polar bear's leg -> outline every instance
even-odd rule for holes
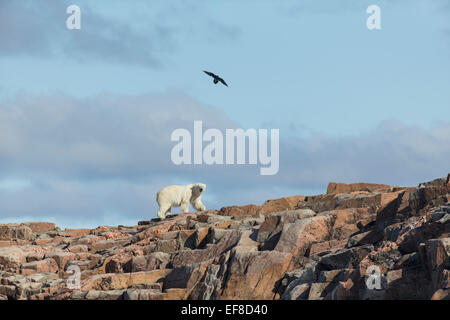
[[[199,211],[205,211],[206,209],[205,205],[201,202],[201,198],[199,196],[192,204],[195,209]]]
[[[161,206],[157,214],[158,218],[162,219],[161,220],[165,219],[167,212],[170,212],[171,208],[171,206],[167,206],[168,205],[164,206]]]
[[[157,214],[157,217],[162,220],[165,219],[165,215],[164,214],[161,210],[162,209],[160,209]]]
[[[184,212],[182,213],[188,213],[189,211],[189,207],[190,203],[185,201],[186,202],[182,202],[180,208],[181,206],[181,210]]]

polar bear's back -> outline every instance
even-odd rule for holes
[[[157,199],[156,199],[159,204],[164,203],[169,203],[173,205],[178,206],[181,204],[182,200],[185,196],[185,194],[187,191],[187,186],[179,185],[169,185],[160,190],[157,194]]]

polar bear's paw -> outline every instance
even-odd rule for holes
[[[199,211],[206,211],[206,209],[205,205],[201,204],[196,204],[194,205],[195,209],[197,209]]]
[[[164,220],[165,219],[165,215],[161,212],[158,211],[157,215],[159,219]]]

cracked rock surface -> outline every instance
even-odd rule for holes
[[[325,194],[313,196],[296,196],[270,200],[260,205],[235,206],[214,210],[169,216],[166,220],[141,221],[135,226],[101,226],[95,229],[61,229],[49,222],[13,223],[0,225],[0,300],[15,299],[155,300],[164,299],[370,299],[450,299],[450,175],[444,178],[422,183],[417,187],[404,187],[363,183],[348,184],[330,183]]]

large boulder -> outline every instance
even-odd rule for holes
[[[351,268],[356,268],[359,264],[374,248],[372,245],[366,245],[348,249],[340,249],[335,252],[332,252],[324,256],[320,259],[319,264],[320,269],[325,270],[331,270]]]
[[[213,261],[213,259],[202,262],[183,266],[174,269],[164,278],[163,283],[163,290],[178,288],[192,289],[196,285],[197,285],[202,278],[207,268]]]
[[[238,242],[240,240],[241,234],[238,230],[228,230],[231,231],[227,233],[215,244],[210,244],[206,249],[186,250],[181,250],[176,253],[173,259],[172,264],[174,268],[180,267],[184,265],[191,265],[197,263],[206,261],[214,258],[233,248]]]
[[[219,214],[225,216],[237,216],[252,215],[256,215],[258,211],[261,207],[257,205],[249,204],[251,205],[239,206],[234,206],[224,207],[220,209]]]
[[[162,269],[160,270],[156,270],[145,272],[110,274],[95,275],[85,280],[81,285],[81,291],[96,290],[117,290],[126,289],[134,285],[141,284],[150,284],[160,282],[173,270],[167,269]]]
[[[360,183],[354,183],[350,184],[330,182],[327,188],[327,194],[338,193],[349,193],[357,191],[375,192],[376,191],[386,192],[392,189],[393,187],[383,184]]]
[[[126,268],[126,272],[132,272],[149,271],[157,269],[165,269],[168,265],[170,263],[171,255],[167,253],[161,252],[153,252],[148,255],[142,256],[135,256],[128,262],[128,266]]]
[[[11,246],[12,247],[0,247],[0,270],[2,270],[8,268],[15,268],[19,267],[22,263],[26,263],[26,252],[19,247],[15,247]]]
[[[13,224],[1,224],[0,227],[0,240],[5,240],[18,239],[23,240],[32,241],[36,239],[36,235],[37,234],[33,233],[32,229],[25,225],[21,224],[17,224],[11,223]]]
[[[439,289],[444,288],[448,285],[446,282],[449,281],[448,276],[448,269],[450,269],[450,238],[444,238],[440,239],[434,239],[428,240],[425,244],[426,264],[429,275],[432,281],[432,290],[433,292]]]
[[[61,270],[64,270],[68,262],[75,259],[76,255],[74,253],[68,252],[62,252],[57,251],[53,252],[50,252],[45,254],[45,258],[48,259],[53,259]]]
[[[55,260],[51,258],[50,258],[42,260],[36,261],[35,261],[23,264],[21,268],[21,274],[44,273],[56,273],[59,269],[57,264]]]
[[[301,202],[306,198],[303,196],[293,196],[291,197],[287,197],[273,200],[269,200],[265,202],[257,212],[258,214],[267,215],[271,213],[296,209],[297,206],[299,202]]]
[[[272,250],[278,241],[282,231],[285,224],[290,223],[294,223],[302,219],[309,218],[314,216],[317,214],[315,212],[309,209],[298,209],[296,210],[283,211],[269,214],[259,228],[258,231],[256,240],[264,244],[263,246],[263,250]]]
[[[277,294],[280,281],[283,276],[291,267],[292,254],[288,253],[275,251],[250,251],[243,247],[238,247],[233,250],[228,265],[227,272],[224,278],[224,286],[219,299],[270,299],[279,298]]]
[[[43,233],[54,230],[56,226],[55,223],[45,222],[28,222],[22,224],[30,228],[32,231],[33,232],[37,234]]]
[[[293,257],[298,257],[306,254],[312,243],[319,242],[329,239],[331,232],[334,219],[333,215],[323,215],[299,220],[293,223],[288,223],[284,225],[280,238],[274,249],[276,251],[288,253],[292,254]]]

